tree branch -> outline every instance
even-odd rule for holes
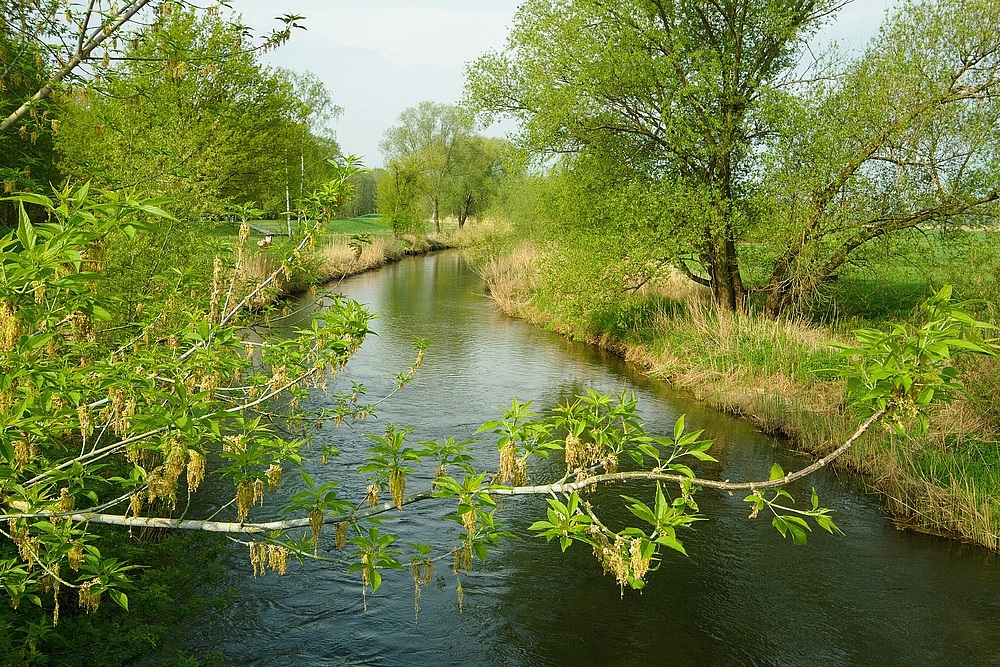
[[[832,452],[806,467],[774,480],[735,483],[663,473],[657,470],[614,473],[594,475],[572,482],[561,481],[546,485],[511,487],[487,487],[484,491],[494,496],[520,496],[561,494],[577,492],[597,485],[634,480],[675,482],[727,491],[746,490],[751,492],[778,487],[799,480],[828,465],[846,452],[876,423],[888,412],[888,408],[882,408],[866,420],[845,443]],[[205,520],[193,520],[104,514],[99,512],[61,513],[0,515],[0,521],[12,518],[66,517],[74,521],[126,526],[243,534],[258,534],[310,527],[310,518],[304,518],[256,523],[224,522]],[[371,507],[347,513],[324,516],[324,525],[348,521],[354,521],[390,512],[397,507],[392,500]],[[405,497],[402,502],[404,506],[441,497],[434,490],[428,490]]]
[[[151,2],[151,0],[136,0],[133,4],[122,11],[109,25],[100,27],[91,36],[63,66],[27,101],[0,123],[0,134],[3,134],[28,115],[33,105],[40,101],[49,97],[55,88],[59,84],[91,54],[94,49],[115,33],[138,12]]]

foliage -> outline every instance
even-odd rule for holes
[[[405,161],[409,168],[420,174],[419,187],[428,200],[436,231],[440,232],[441,202],[446,197],[456,167],[457,151],[460,144],[471,135],[472,125],[471,120],[463,115],[459,109],[450,105],[422,102],[416,107],[409,108],[400,113],[399,124],[388,129],[380,147],[390,161]]]
[[[518,142],[557,167],[564,194],[546,214],[573,257],[609,238],[604,266],[629,265],[621,285],[605,279],[605,289],[622,291],[638,271],[649,274],[671,264],[696,282],[711,287],[718,303],[729,310],[745,307],[747,297],[760,292],[763,310],[774,317],[814,293],[872,245],[911,229],[983,227],[995,212],[997,44],[996,3],[982,0],[945,0],[904,3],[862,57],[846,64],[834,54],[812,63],[805,79],[796,68],[803,42],[845,3],[786,1],[709,4],[644,0],[617,4],[536,0],[523,4],[505,50],[485,55],[470,68],[467,95],[473,108],[488,119],[512,115],[525,127]]]
[[[73,590],[82,609],[95,611],[106,598],[127,609],[132,566],[104,552],[89,524],[107,510],[125,512],[113,520],[120,523],[143,513],[172,512],[203,483],[210,453],[223,459],[215,473],[233,486],[235,519],[246,519],[253,503],[280,483],[282,465],[296,464],[308,435],[286,441],[263,409],[282,396],[286,422],[296,420],[295,404],[307,385],[322,385],[328,372],[345,364],[368,332],[369,314],[356,303],[339,300],[295,339],[247,340],[247,305],[273,282],[276,273],[259,285],[240,284],[240,265],[248,259],[246,228],[230,265],[217,256],[209,291],[184,296],[185,277],[177,272],[178,300],[162,302],[160,310],[131,309],[123,320],[122,299],[108,285],[101,254],[109,237],[120,235],[133,239],[140,230],[150,231],[169,215],[151,203],[84,187],[59,191],[54,197],[16,195],[22,216],[18,228],[0,239],[0,459],[0,495],[4,508],[4,537],[17,548],[1,559],[2,583],[13,604],[44,605],[58,622],[60,600]],[[316,197],[323,226],[349,193],[346,183],[353,168],[344,166],[341,179]],[[26,202],[46,209],[51,221],[34,226],[23,211]],[[275,272],[287,271],[307,239]]]
[[[482,56],[469,70],[468,95],[473,108],[490,118],[513,115],[525,127],[520,140],[528,148],[550,154],[569,154],[567,161],[594,160],[623,187],[680,190],[697,205],[672,225],[677,230],[667,238],[652,236],[676,256],[670,245],[679,240],[684,257],[675,263],[700,282],[711,286],[719,303],[731,309],[742,308],[744,293],[736,245],[746,231],[745,190],[756,168],[755,143],[769,132],[768,110],[779,95],[776,88],[794,61],[798,41],[815,31],[842,3],[835,0],[780,0],[711,4],[641,0],[612,4],[583,0],[568,2],[533,0],[521,6],[505,51]],[[601,190],[588,197],[588,203],[598,202],[609,193]]]
[[[99,81],[103,70],[107,69],[113,56],[120,57],[120,46],[132,42],[129,27],[142,24],[148,13],[169,12],[182,3],[171,2],[153,3],[149,0],[99,0],[83,3],[72,0],[4,0],[0,5],[3,30],[11,27],[19,33],[20,47],[38,55],[33,60],[37,68],[42,69],[37,57],[48,61],[47,77],[32,93],[21,98],[21,102],[16,108],[4,110],[9,113],[0,123],[0,136],[14,130],[57,92],[73,90],[66,85],[88,80]],[[253,49],[262,51],[277,47],[289,39],[293,29],[301,28],[301,16],[286,14],[277,18],[282,27],[273,30]],[[25,66],[31,67],[32,59],[16,58],[4,74],[25,77]],[[205,12],[218,13],[218,6],[212,6]],[[249,29],[241,25],[241,34],[250,35]]]
[[[64,171],[71,177],[118,190],[127,189],[138,195],[173,197],[175,214],[183,220],[224,214],[226,205],[254,203],[273,215],[288,209],[291,193],[298,200],[331,175],[326,160],[337,152],[335,142],[312,134],[311,125],[322,124],[334,110],[320,84],[314,80],[264,68],[248,43],[242,26],[213,13],[185,10],[166,2],[152,25],[136,33],[124,53],[124,61],[104,72],[104,81],[97,89],[78,93],[68,107],[58,139]]]
[[[853,361],[853,366],[844,373],[849,391],[855,395],[856,402],[871,412],[889,409],[895,410],[895,425],[900,434],[905,433],[905,420],[916,418],[918,425],[916,431],[920,436],[926,433],[929,425],[928,406],[937,398],[950,402],[964,389],[958,381],[958,370],[949,362],[959,350],[981,354],[996,354],[993,342],[983,337],[997,329],[994,325],[975,319],[966,313],[970,305],[950,303],[952,288],[948,285],[921,305],[926,314],[926,321],[914,330],[902,324],[891,324],[888,332],[862,329],[855,332],[859,346],[839,345],[844,355]]]
[[[60,110],[58,104],[50,99],[34,106],[16,132],[0,133],[0,152],[4,157],[0,172],[4,195],[17,190],[32,190],[58,180],[53,149],[52,133],[58,130]],[[16,108],[40,86],[48,76],[48,64],[45,51],[35,42],[24,38],[9,21],[0,21],[0,116],[5,116]],[[4,205],[0,210],[0,223],[7,225],[16,224],[16,209],[10,205]],[[4,7],[3,15],[8,16]]]
[[[379,212],[391,226],[395,239],[407,234],[424,235],[425,217],[421,197],[425,181],[422,171],[422,166],[418,160],[412,156],[400,161],[393,161],[388,164],[382,178],[377,183],[377,207]]]
[[[865,248],[890,237],[937,229],[989,228],[996,209],[996,137],[1000,122],[996,94],[1000,81],[997,3],[978,0],[943,0],[905,3],[860,58],[845,65],[830,65],[831,81],[817,82],[801,90],[782,118],[764,159],[765,175],[756,203],[763,229],[772,240],[771,271],[763,287],[769,312],[778,312],[799,295],[813,291]]]
[[[381,147],[389,162],[387,169],[392,182],[380,181],[380,212],[391,217],[400,200],[409,201],[414,211],[418,209],[418,193],[424,197],[437,232],[441,231],[440,220],[443,215],[455,215],[461,228],[470,216],[481,216],[495,197],[501,184],[509,176],[515,162],[510,160],[511,146],[504,140],[484,137],[474,134],[472,121],[464,111],[454,106],[424,102],[415,107],[406,109],[399,117],[399,123],[386,131]],[[404,190],[400,182],[400,174],[410,174],[406,187],[413,191]]]

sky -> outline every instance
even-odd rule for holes
[[[290,13],[304,16],[305,30],[296,30],[289,42],[264,57],[266,63],[298,71],[310,70],[326,84],[335,103],[345,110],[331,125],[344,152],[361,155],[369,168],[383,165],[378,145],[386,129],[394,124],[403,110],[426,100],[454,104],[461,99],[466,65],[484,52],[502,48],[520,0],[235,0],[231,6],[243,15],[244,22],[261,34],[279,25],[273,17]],[[838,18],[819,35],[817,42],[840,41],[847,49],[860,49],[877,32],[886,11],[897,0],[855,0],[840,11]],[[491,133],[500,134],[511,127],[492,128]]]

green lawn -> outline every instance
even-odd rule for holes
[[[381,234],[390,234],[392,230],[390,225],[383,221],[383,216],[376,214],[370,214],[352,218],[346,218],[336,219],[330,222],[327,226],[327,233],[346,234],[356,234],[360,233]]]
[[[367,233],[377,235],[391,234],[391,226],[383,222],[383,217],[377,213],[351,218],[339,218],[332,221],[327,225],[326,233],[337,234],[350,234]],[[286,232],[288,223],[283,219],[275,220],[252,220],[253,227],[271,231],[280,235]],[[239,228],[238,224],[220,223],[210,226],[210,233],[220,237],[235,236]],[[291,222],[293,233],[297,236],[299,231],[307,229],[309,223],[305,221],[300,222],[294,219]],[[255,236],[260,233],[254,229],[251,236]]]

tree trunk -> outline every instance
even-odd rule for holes
[[[435,232],[440,233],[441,232],[439,212],[439,201],[436,197],[432,200],[433,210],[433,219],[435,227]]]
[[[734,240],[716,236],[714,240],[710,266],[711,284],[714,300],[717,306],[725,310],[732,312],[742,311],[745,306],[745,289],[742,282]]]
[[[462,209],[459,214],[458,221],[458,225],[460,229],[463,228],[465,223],[469,216],[469,212],[471,209],[473,201],[473,197],[471,193],[469,193],[466,198]]]

